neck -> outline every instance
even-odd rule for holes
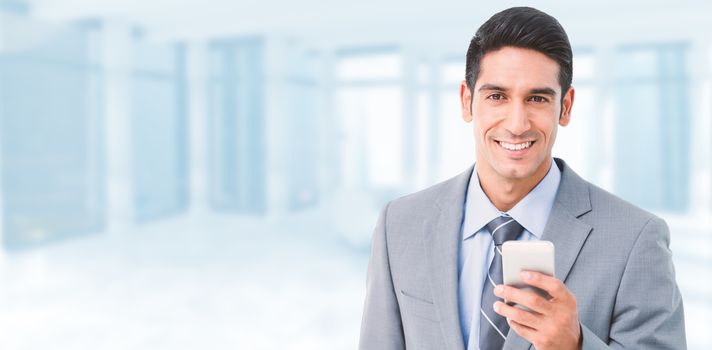
[[[503,212],[509,211],[533,189],[537,186],[546,175],[550,168],[552,160],[550,158],[537,169],[533,175],[523,178],[509,178],[503,177],[493,171],[489,171],[480,168],[482,163],[478,161],[476,169],[482,189],[489,199],[497,209]]]

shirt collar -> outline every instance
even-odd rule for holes
[[[561,177],[560,171],[552,159],[550,168],[545,177],[521,200],[508,212],[500,212],[491,202],[482,189],[475,166],[473,170],[466,195],[465,216],[462,227],[463,240],[473,236],[492,220],[502,215],[510,215],[528,231],[538,238],[542,235],[555,199]]]

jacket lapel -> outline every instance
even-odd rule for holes
[[[552,210],[541,239],[552,241],[555,246],[555,274],[557,278],[565,282],[569,272],[585,241],[592,229],[590,225],[580,220],[579,217],[591,211],[589,185],[575,173],[560,159],[556,159],[557,164],[562,170],[562,178]]]
[[[453,350],[463,350],[464,346],[459,319],[458,292],[458,265],[459,247],[461,239],[461,224],[463,219],[464,203],[467,187],[473,170],[471,166],[470,168],[446,184],[435,204],[439,210],[426,225],[425,238],[427,257],[430,269],[430,280],[433,298],[441,320],[441,330],[445,338],[446,348]]]
[[[578,218],[591,210],[590,198],[588,184],[567,166],[563,160],[555,158],[556,164],[562,172],[561,182],[548,220],[541,239],[552,241],[555,246],[555,276],[565,282],[567,276],[592,228],[592,227]],[[532,344],[518,335],[514,331],[510,331],[504,346],[505,350],[518,350],[529,349]]]

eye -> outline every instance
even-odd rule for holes
[[[546,97],[540,96],[533,96],[529,98],[531,99],[530,100],[537,103],[543,103],[548,102],[548,99]]]
[[[504,99],[504,96],[502,94],[496,93],[488,96],[487,95],[487,99],[492,99],[490,100],[498,101]]]

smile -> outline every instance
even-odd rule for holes
[[[507,150],[512,151],[519,151],[524,150],[530,148],[534,141],[529,141],[521,143],[509,143],[502,141],[496,141],[501,147]]]

